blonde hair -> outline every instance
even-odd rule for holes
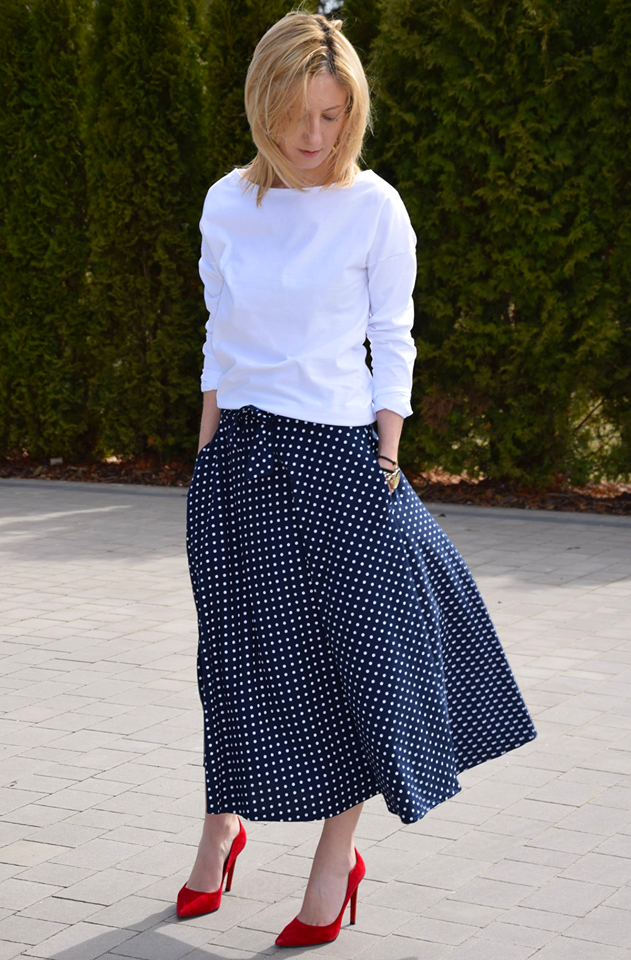
[[[373,122],[369,86],[361,61],[353,46],[340,30],[344,21],[306,12],[300,6],[293,9],[271,27],[258,42],[248,68],[245,85],[245,108],[253,139],[258,151],[256,157],[243,168],[244,192],[258,186],[256,203],[258,207],[277,176],[289,187],[301,190],[312,185],[284,155],[277,143],[294,108],[306,109],[308,83],[316,76],[327,73],[346,88],[345,122],[328,158],[328,168],[323,187],[334,185],[336,189],[352,185],[362,150],[366,129],[372,130]]]

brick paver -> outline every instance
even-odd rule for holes
[[[204,810],[201,709],[196,682],[196,618],[185,558],[185,490],[114,485],[0,480],[0,847],[0,960],[18,956],[78,960],[137,958],[141,960],[209,960],[279,953],[273,938],[298,910],[322,823],[245,822],[249,842],[237,865],[233,887],[216,913],[180,922],[173,902],[194,861]],[[380,796],[366,802],[355,838],[369,870],[360,887],[356,926],[345,922],[336,942],[310,949],[310,955],[368,960],[631,960],[631,518],[427,504],[466,560],[476,578],[539,731],[536,741],[461,774],[462,792],[407,827],[388,812]]]

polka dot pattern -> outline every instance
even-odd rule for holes
[[[222,410],[215,437],[198,453],[187,501],[187,552],[199,627],[197,666],[200,697],[204,715],[204,757],[207,813],[236,812],[248,820],[307,821],[331,817],[381,792],[389,811],[410,824],[462,789],[456,774],[534,739],[537,733],[479,591],[465,562],[404,476],[392,495],[377,459],[378,437],[373,425],[337,426],[294,419],[250,406]]]

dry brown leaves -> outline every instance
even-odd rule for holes
[[[465,476],[456,476],[435,469],[424,473],[406,473],[407,478],[423,501],[573,512],[582,512],[631,515],[631,484],[605,482],[578,487],[565,488],[553,487],[538,491],[515,483],[504,483],[487,479],[475,480]],[[25,457],[15,458],[0,458],[0,478],[13,478],[74,481],[97,483],[141,484],[172,487],[188,487],[194,464],[181,461],[161,463],[157,457],[145,457],[73,464],[52,464]]]

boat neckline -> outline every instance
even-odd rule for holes
[[[303,192],[296,188],[280,187],[269,187],[268,190],[278,194],[282,193],[286,193],[290,194]],[[315,186],[303,188],[305,192],[311,192],[324,189],[324,185],[313,185]],[[246,179],[241,173],[241,168],[234,167],[232,172],[236,175],[239,181]],[[364,174],[373,173],[372,169],[362,169],[355,174],[355,178]],[[335,186],[331,184],[327,186]]]

